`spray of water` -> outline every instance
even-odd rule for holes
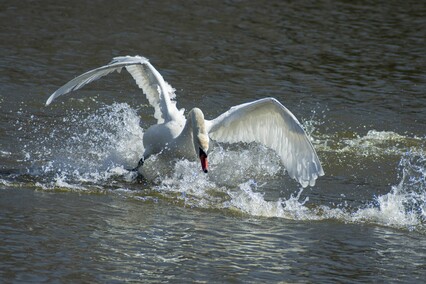
[[[365,208],[360,209],[351,215],[352,221],[367,222],[371,222],[383,225],[412,230],[416,230],[424,231],[426,222],[426,160],[425,155],[411,152],[407,152],[401,159],[399,165],[400,173],[400,182],[396,185],[392,187],[390,192],[384,195],[376,196],[374,201]]]
[[[223,145],[213,143],[209,156],[211,170],[208,175],[202,172],[198,161],[178,160],[164,160],[159,156],[154,156],[145,162],[143,169],[145,178],[149,180],[148,193],[136,188],[140,188],[135,180],[135,173],[129,173],[126,169],[135,167],[143,150],[143,132],[140,119],[135,110],[128,105],[118,103],[108,106],[103,106],[95,111],[72,111],[57,119],[53,128],[50,124],[39,123],[33,130],[35,139],[28,142],[22,147],[24,160],[29,163],[28,173],[36,178],[36,186],[46,189],[57,188],[80,191],[108,191],[123,194],[129,197],[143,200],[162,199],[180,203],[184,206],[235,211],[252,216],[275,217],[297,220],[324,220],[335,219],[343,222],[370,223],[411,230],[425,231],[426,209],[426,158],[421,149],[425,139],[417,138],[408,138],[392,132],[369,131],[366,135],[344,140],[338,150],[331,148],[315,134],[315,123],[305,122],[311,136],[317,137],[315,143],[328,151],[351,153],[355,155],[402,155],[399,165],[398,185],[391,186],[389,193],[377,196],[372,200],[356,208],[348,208],[345,203],[329,206],[312,202],[309,197],[309,192],[304,192],[288,178],[289,184],[285,184],[286,176],[274,152],[255,144],[241,145]],[[267,192],[272,190],[285,191],[289,189],[286,194],[282,194],[273,199],[267,197]],[[279,188],[270,188],[272,181],[280,181]],[[409,143],[411,151],[402,153],[404,145]],[[5,180],[3,184],[10,183]]]
[[[86,184],[98,185],[112,177],[126,173],[125,169],[134,167],[143,152],[143,129],[139,126],[140,120],[135,111],[126,104],[116,104],[109,106],[104,106],[95,111],[73,111],[55,121],[55,127],[50,126],[50,122],[41,122],[33,129],[34,139],[30,140],[22,147],[25,159],[30,165],[28,169],[29,174],[50,180],[51,186],[70,188],[82,188]]]

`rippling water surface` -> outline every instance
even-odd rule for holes
[[[426,134],[426,76],[425,71],[426,5],[418,1],[230,1],[220,2],[128,1],[72,1],[3,1],[0,5],[0,185],[0,279],[6,282],[238,282],[416,282],[426,277]],[[254,144],[224,145],[215,142],[211,150],[209,175],[202,173],[197,162],[185,160],[164,161],[156,156],[145,162],[143,181],[126,170],[135,166],[141,155],[144,129],[153,123],[152,110],[127,72],[110,75],[73,94],[62,97],[48,108],[43,105],[50,94],[69,80],[90,69],[106,64],[116,55],[145,55],[176,90],[178,105],[188,110],[196,106],[203,109],[207,118],[213,118],[235,105],[268,96],[276,97],[299,118],[312,140],[326,173],[314,187],[303,189],[286,175],[274,152]]]

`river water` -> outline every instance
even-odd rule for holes
[[[426,278],[426,92],[426,5],[421,1],[184,1],[13,1],[3,0],[0,6],[0,282],[118,282],[276,283],[387,282],[417,283]],[[207,118],[214,118],[234,105],[269,96],[275,97],[291,110],[302,123],[317,150],[326,175],[318,179],[315,186],[304,189],[285,174],[274,152],[254,144],[227,145],[214,143],[210,156],[210,173],[201,173],[198,162],[184,160],[166,161],[154,157],[145,163],[146,179],[137,178],[125,170],[136,165],[141,155],[143,131],[154,122],[152,110],[132,79],[125,71],[101,79],[73,94],[60,98],[47,108],[44,104],[50,94],[69,80],[86,71],[103,65],[118,55],[144,55],[176,90],[178,107],[203,109]]]

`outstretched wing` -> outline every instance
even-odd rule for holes
[[[207,129],[211,138],[220,142],[234,143],[237,142],[257,142],[263,144],[277,152],[290,177],[296,179],[303,187],[315,185],[316,179],[324,174],[323,170],[317,155],[310,141],[298,120],[290,111],[274,98],[265,98],[252,102],[235,106],[215,119],[207,122]]]
[[[165,81],[161,75],[149,62],[146,58],[139,56],[124,56],[120,57],[115,57],[109,64],[87,72],[73,79],[54,92],[47,100],[46,105],[48,105],[55,99],[60,96],[81,88],[85,85],[115,71],[120,72],[124,66],[135,80],[137,84],[143,91],[149,102],[155,108],[154,116],[159,123],[170,121],[178,116],[183,118],[183,110],[178,111],[176,107],[176,103],[173,99],[175,98],[174,89]]]

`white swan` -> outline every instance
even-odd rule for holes
[[[325,174],[315,151],[309,139],[297,119],[290,111],[274,98],[265,98],[256,101],[235,106],[213,120],[205,120],[202,110],[196,108],[192,109],[185,118],[183,109],[178,110],[176,106],[174,89],[166,82],[160,74],[149,62],[146,58],[138,56],[115,57],[109,64],[87,72],[70,81],[56,91],[48,98],[46,105],[48,105],[56,98],[71,91],[79,89],[85,85],[114,71],[120,72],[124,66],[145,94],[149,102],[155,109],[154,116],[157,120],[157,124],[153,125],[146,130],[143,139],[143,143],[145,150],[140,165],[153,154],[164,152],[175,157],[184,157],[190,159],[199,156],[203,172],[208,172],[207,157],[210,137],[219,142],[233,143],[238,142],[258,142],[276,151],[290,177],[294,178],[304,187],[314,185],[317,177]]]

